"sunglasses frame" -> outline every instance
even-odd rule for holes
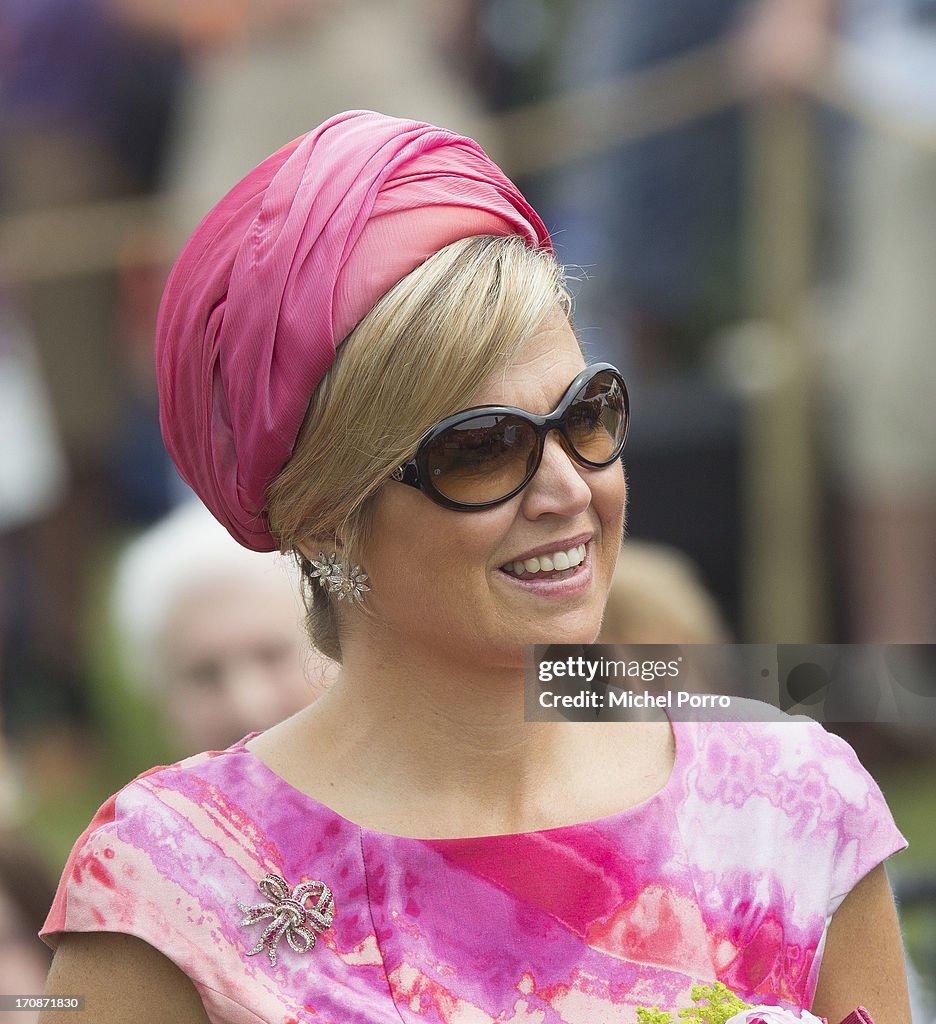
[[[469,512],[486,510],[509,501],[530,483],[541,465],[547,435],[557,429],[563,440],[563,448],[573,460],[586,468],[601,469],[613,464],[621,455],[628,435],[630,419],[629,397],[625,381],[619,370],[613,364],[600,362],[588,365],[573,379],[554,410],[545,416],[537,415],[516,407],[491,405],[467,408],[441,420],[430,429],[420,442],[415,455],[391,474],[391,479],[418,489],[434,502],[451,510]],[[448,497],[435,488],[426,464],[428,446],[447,430],[479,415],[512,415],[531,425],[536,434],[536,447],[533,465],[520,484],[504,496],[478,504],[464,503]],[[597,462],[586,459],[576,450],[566,431],[565,415],[584,386],[601,373],[609,371],[616,377],[622,393],[624,420],[623,436],[613,455],[606,460]]]

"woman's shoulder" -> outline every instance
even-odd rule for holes
[[[117,862],[124,880],[137,878],[135,864],[145,862],[148,869],[178,880],[189,878],[193,886],[217,875],[222,864],[236,864],[254,874],[259,867],[275,868],[295,841],[295,821],[302,819],[307,827],[307,844],[315,846],[312,837],[325,833],[335,842],[337,817],[326,807],[316,803],[279,778],[247,748],[248,736],[224,750],[202,752],[172,764],[153,767],[126,784],[103,804],[74,845],[62,878],[81,881],[86,872],[103,879]]]
[[[260,799],[253,760],[245,756],[244,740],[224,750],[202,752],[171,764],[154,766],[144,771],[123,786],[103,803],[75,844],[71,859],[83,848],[99,843],[101,839],[118,832],[124,837],[142,841],[147,834],[152,841],[159,838],[160,822],[168,830],[177,831],[182,824],[189,832],[204,832],[221,816],[242,829],[252,817],[253,805]]]
[[[65,865],[58,890],[42,934],[52,944],[58,931],[92,929],[85,926],[107,918],[101,904],[124,899],[134,890],[140,906],[146,901],[142,890],[155,888],[161,878],[178,883],[198,872],[198,848],[205,842],[217,842],[220,850],[226,850],[243,838],[246,822],[242,807],[233,815],[235,746],[223,751],[204,752],[171,765],[159,765],[144,771],[105,801],[76,841]]]
[[[262,931],[264,922],[247,924],[244,908],[276,902],[277,894],[316,879],[346,878],[351,889],[362,886],[359,837],[323,808],[281,782],[241,742],[224,751],[205,753],[142,773],[105,803],[73,847],[41,936],[54,949],[63,933],[114,932],[144,940],[194,981],[207,1007],[220,1007],[225,1001],[266,1000],[275,1011],[269,1019],[285,1019],[274,987],[246,995],[242,990],[245,969],[257,964],[244,959]]]

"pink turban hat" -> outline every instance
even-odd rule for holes
[[[363,110],[339,114],[272,155],[235,186],[211,211],[192,235],[170,274],[159,312],[155,351],[164,441],[180,472],[220,522],[244,545],[260,552],[277,548],[265,518],[266,490],[291,455],[311,397],[335,358],[336,348],[386,291],[443,246],[472,234],[522,235],[533,248],[550,246],[544,224],[507,177],[472,140],[439,128]]]

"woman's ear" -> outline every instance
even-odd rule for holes
[[[314,554],[316,544],[302,543],[298,546],[302,556],[300,564],[301,570],[306,583],[310,584],[314,581],[326,588],[329,596],[337,595],[336,599],[340,602],[346,600],[348,605],[362,601],[364,595],[372,589],[367,585],[367,574],[361,571],[360,566],[344,560],[342,548],[327,550],[321,549]]]
[[[316,556],[321,549],[321,546],[316,544],[314,540],[310,539],[300,543],[297,547],[296,552],[301,558],[307,561]]]
[[[322,554],[328,555],[341,553],[342,549],[341,541],[334,538],[320,537],[312,535],[306,538],[298,544],[297,549],[299,554],[307,560],[317,558]]]

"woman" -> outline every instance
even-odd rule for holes
[[[125,679],[163,723],[170,756],[177,759],[206,749],[222,749],[251,729],[263,729],[300,710],[321,694],[337,672],[337,665],[313,652],[304,634],[295,566],[291,560],[249,550],[236,542],[199,501],[186,501],[129,543],[117,561],[111,595],[112,618]]]
[[[835,1020],[863,1001],[881,1024],[903,1023],[906,999],[893,903],[880,863],[903,844],[878,791],[842,743],[816,726],[646,722],[568,727],[522,721],[523,647],[532,642],[589,643],[596,637],[622,534],[626,485],[618,458],[626,434],[626,391],[613,367],[585,367],[546,230],[515,188],[471,141],[429,126],[356,111],[336,117],[267,160],[221,201],[196,232],[172,273],[161,310],[157,349],[164,435],[184,476],[232,533],[251,548],[296,550],[306,578],[312,637],[343,666],[338,680],[316,704],[259,736],[142,777],[107,803],[73,851],[44,933],[58,947],[49,991],[84,993],[97,1021],[584,1021],[634,1021],[636,1004],[686,1005],[692,982],[721,979],[744,995],[809,1005]]]

